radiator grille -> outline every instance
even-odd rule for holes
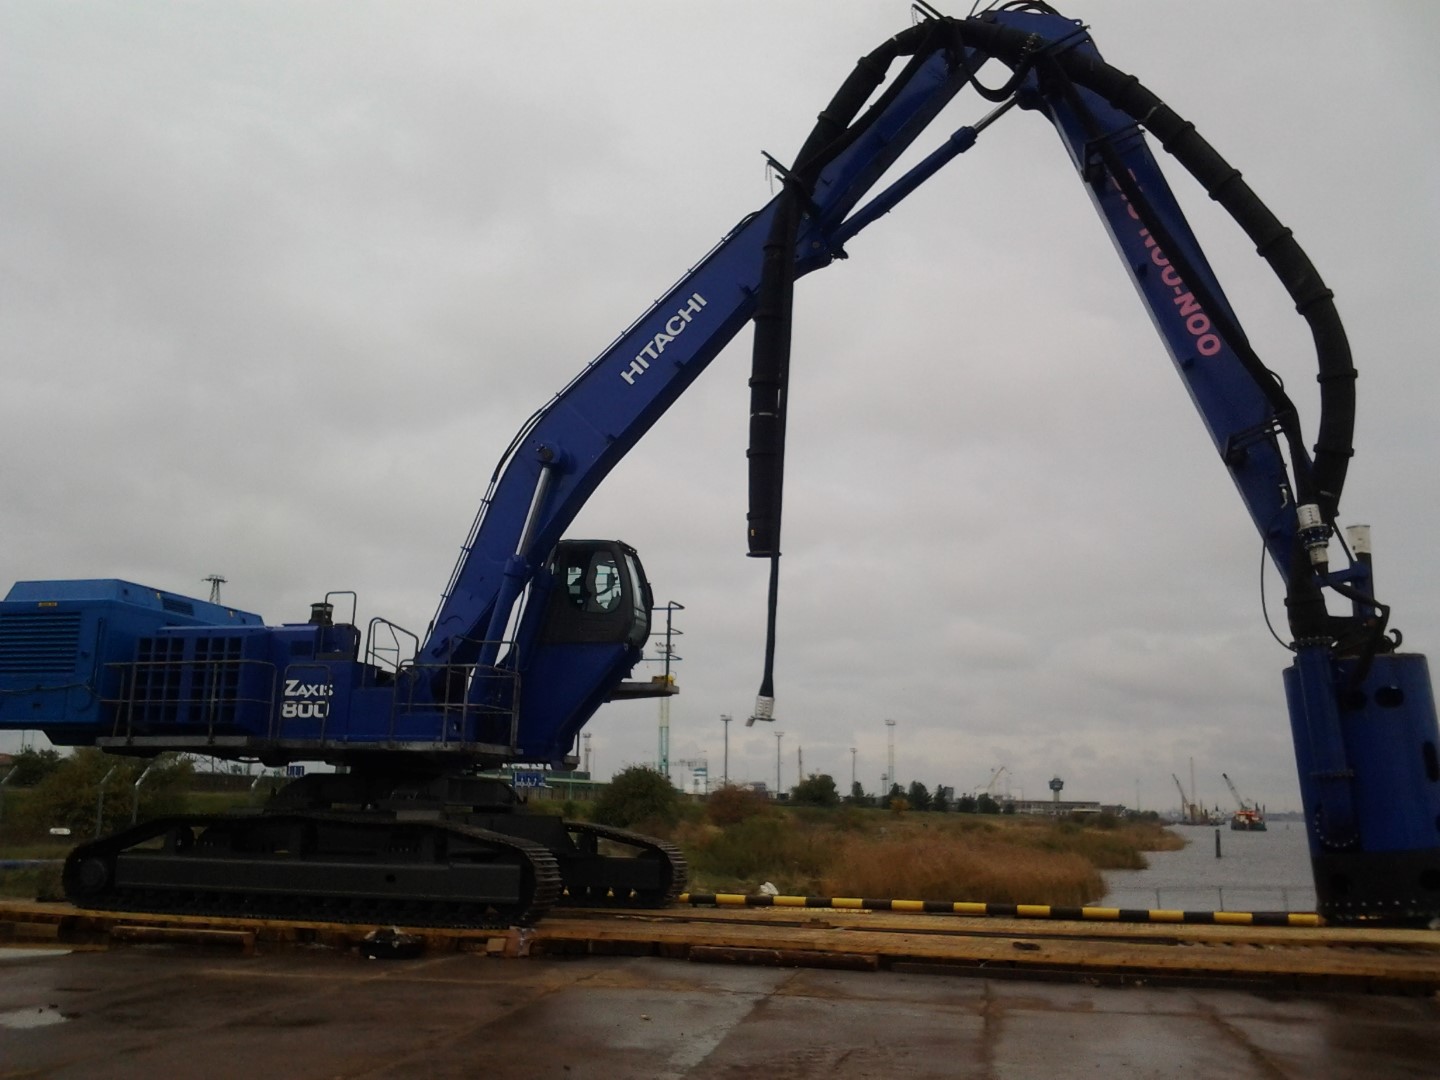
[[[154,726],[197,725],[209,728],[234,722],[243,648],[239,637],[192,638],[156,637],[140,639],[137,648],[137,661],[132,667],[128,701],[130,718],[139,730]]]
[[[81,629],[81,614],[77,612],[0,612],[0,674],[15,675],[47,675],[72,673],[76,667]]]

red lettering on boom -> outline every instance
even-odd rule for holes
[[[1160,281],[1175,292],[1173,301],[1188,333],[1194,339],[1197,351],[1204,357],[1214,356],[1221,351],[1223,344],[1219,336],[1212,332],[1212,322],[1192,293],[1185,289],[1184,280],[1147,228],[1141,227],[1137,234],[1149,252],[1150,261],[1161,269]],[[1128,216],[1136,222],[1140,221],[1139,213],[1112,177],[1111,185],[1124,204]]]

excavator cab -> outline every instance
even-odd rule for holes
[[[601,704],[612,698],[641,657],[649,635],[652,593],[635,550],[622,542],[599,540],[562,540],[532,583],[512,653],[519,684],[517,714],[522,719],[517,757],[526,761],[561,763],[571,753],[579,730]]]
[[[642,648],[649,632],[650,590],[634,549],[618,541],[567,541],[558,544],[548,566],[549,596],[539,634],[541,644],[616,643]]]

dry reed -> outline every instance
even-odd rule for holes
[[[1082,905],[1104,894],[1104,881],[1094,864],[1076,852],[1045,852],[1013,843],[1000,833],[937,830],[929,834],[898,837],[849,836],[840,841],[822,883],[826,895],[1004,903]]]

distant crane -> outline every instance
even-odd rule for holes
[[[1241,796],[1236,787],[1227,774],[1222,772],[1222,776],[1229,790],[1236,802],[1240,810],[1244,811],[1253,809],[1250,803]]]
[[[994,769],[991,774],[988,782],[982,789],[978,787],[974,790],[976,795],[982,794],[993,795],[997,783],[1002,776],[1009,773],[1008,766],[1002,765]]]
[[[1193,824],[1200,823],[1202,819],[1200,808],[1188,798],[1178,776],[1172,773],[1172,777],[1180,794],[1183,819],[1186,823]]]
[[[993,769],[987,783],[983,786],[977,785],[971,792],[971,797],[977,799],[990,798],[993,802],[996,798],[994,792],[1001,777],[1009,774],[1008,768],[1003,764]],[[1009,800],[1007,780],[1005,799]]]
[[[1244,799],[1228,776],[1228,774],[1222,773],[1223,778],[1238,807],[1237,811],[1232,817],[1231,828],[1239,831],[1264,831],[1266,827],[1262,810],[1259,806]]]

